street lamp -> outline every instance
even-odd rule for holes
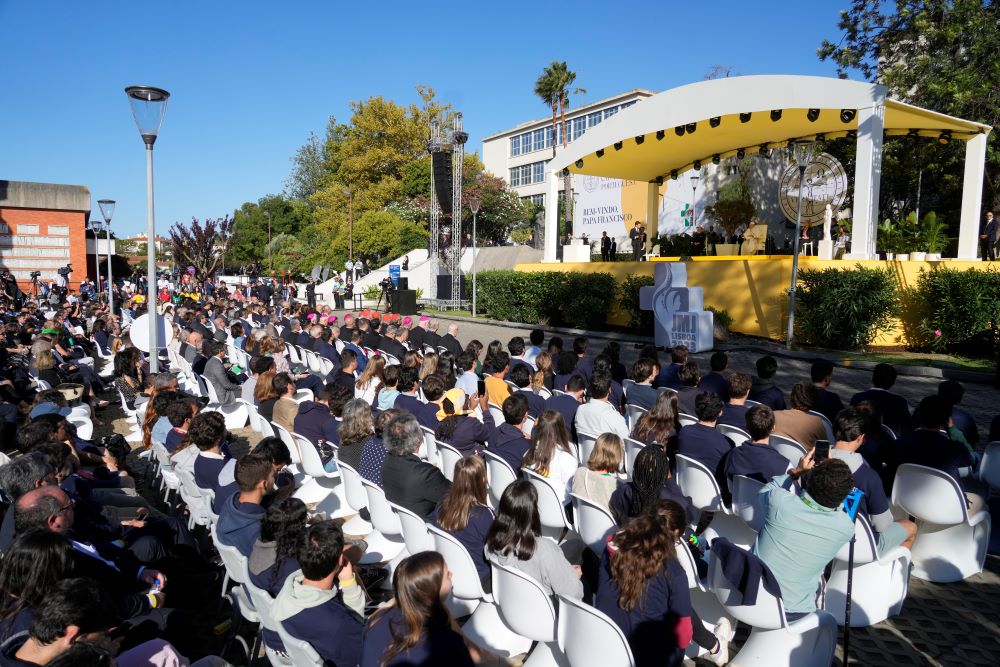
[[[791,349],[792,345],[796,299],[798,261],[801,232],[802,204],[803,195],[802,187],[806,170],[812,158],[815,140],[801,139],[792,142],[792,158],[799,171],[799,180],[796,224],[793,245],[793,261],[791,281],[789,292],[789,306],[786,343],[786,349]]]
[[[481,201],[478,196],[470,196],[468,199],[469,208],[473,215],[472,248],[473,252],[472,267],[472,316],[475,317],[477,312],[476,303],[476,279],[477,275],[476,268],[477,244],[477,216],[480,209]]]
[[[349,198],[349,259],[352,264],[352,283],[355,282],[356,271],[353,267],[354,263],[353,252],[353,191],[346,187],[343,191],[344,195]]]
[[[273,266],[271,245],[272,239],[271,217],[271,213],[268,211],[264,211],[264,216],[266,216],[268,223],[268,248],[267,246],[268,254],[269,266],[269,270],[273,275]]]
[[[146,147],[147,179],[147,311],[150,318],[149,322],[150,372],[156,374],[159,366],[158,315],[156,308],[156,242],[154,204],[153,169],[153,147],[158,135],[170,93],[160,88],[145,86],[128,86],[125,90],[137,128]]]
[[[106,240],[108,253],[107,266],[106,298],[109,309],[109,314],[113,315],[114,312],[112,267],[110,243],[111,223],[112,217],[114,213],[116,204],[115,200],[103,199],[98,201],[99,207],[106,226]],[[99,239],[98,241],[98,252],[99,250]]]
[[[691,205],[692,215],[692,228],[696,228],[696,205],[695,203],[696,191],[699,180],[699,176],[695,175],[690,176],[690,180],[692,191],[692,201]]]

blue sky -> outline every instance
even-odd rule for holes
[[[742,74],[776,73],[834,75],[834,67],[815,58],[820,39],[837,37],[836,18],[848,0],[740,2],[592,2],[418,3],[389,0],[367,3],[176,0],[172,2],[0,0],[0,24],[4,37],[5,72],[0,87],[0,179],[86,184],[95,200],[106,197],[119,201],[113,225],[119,237],[145,229],[145,177],[143,149],[122,89],[129,84],[166,87],[172,94],[156,151],[156,227],[162,234],[173,222],[228,214],[244,202],[281,191],[291,166],[289,159],[311,130],[322,134],[328,115],[347,121],[350,101],[380,94],[401,103],[414,102],[416,84],[431,84],[440,98],[463,112],[472,150],[481,150],[481,137],[548,113],[531,91],[535,78],[552,59],[567,60],[587,94],[574,100],[575,105],[641,86],[658,91],[701,79],[713,64],[731,65]]]

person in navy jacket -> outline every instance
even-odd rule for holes
[[[726,424],[746,431],[746,414],[748,410],[746,403],[753,380],[748,375],[741,373],[734,373],[730,375],[728,384],[729,400],[723,407],[723,412],[717,422],[721,424]]]
[[[700,462],[713,473],[720,486],[724,499],[728,499],[728,487],[723,468],[723,460],[732,448],[731,442],[715,428],[718,419],[722,412],[723,401],[714,393],[705,392],[698,394],[695,409],[698,423],[681,428],[678,437],[678,453]]]
[[[775,410],[783,410],[787,408],[783,391],[772,382],[778,367],[777,362],[772,356],[763,356],[756,361],[757,376],[753,381],[750,393],[750,399],[768,406]]]
[[[512,371],[519,366],[524,366],[530,375],[534,370],[533,366],[524,359],[525,349],[524,339],[519,336],[514,336],[507,345],[510,356],[509,369],[503,380],[509,380],[513,381]]]
[[[750,408],[747,412],[743,428],[751,435],[751,440],[732,449],[724,459],[724,471],[728,488],[732,488],[734,475],[742,475],[766,484],[773,477],[784,474],[793,466],[786,457],[769,445],[769,439],[774,427],[774,413],[769,407],[761,405]]]
[[[581,404],[583,395],[586,388],[586,383],[582,376],[571,376],[566,387],[566,395],[555,395],[545,400],[545,409],[559,412],[563,417],[567,430],[574,441],[576,440],[575,423],[576,412]]]
[[[633,381],[626,390],[626,404],[634,405],[649,411],[655,403],[660,393],[653,387],[652,382],[656,378],[657,370],[654,360],[646,357],[640,357],[633,365],[630,372],[630,377]]]
[[[466,548],[472,558],[481,581],[486,591],[491,592],[491,567],[485,555],[487,536],[495,518],[493,512],[488,505],[487,494],[488,490],[486,465],[482,459],[476,456],[466,456],[456,463],[450,492],[441,502],[434,514],[434,525],[451,534]]]
[[[466,401],[465,393],[460,389],[454,388],[445,393],[441,400],[440,406],[429,403],[426,407],[441,408],[436,414],[435,420],[440,419],[434,432],[437,439],[453,446],[464,456],[481,456],[487,442],[492,438],[495,431],[494,419],[488,408],[488,400],[485,395],[478,397],[483,416],[482,423],[464,408]],[[425,383],[425,387],[437,378],[429,377]]]
[[[728,386],[728,379],[724,372],[728,367],[728,356],[723,352],[719,351],[712,354],[710,361],[710,372],[701,378],[698,386],[699,390],[715,393],[725,402],[729,399]]]
[[[489,441],[488,450],[504,459],[511,467],[516,474],[520,474],[523,459],[531,444],[522,430],[528,411],[528,404],[526,398],[519,393],[515,393],[504,401],[502,408],[505,422],[498,426]]]
[[[895,368],[891,364],[880,363],[874,369],[872,375],[872,388],[855,394],[850,401],[852,407],[865,400],[869,401],[880,409],[883,423],[891,429],[898,437],[909,428],[910,416],[909,408],[905,398],[889,391],[895,383],[897,376]]]
[[[514,366],[512,361],[512,369],[510,373],[510,379],[519,389],[516,393],[524,396],[528,404],[528,413],[531,418],[537,419],[545,409],[545,399],[533,392],[530,387],[531,379],[531,373],[529,367],[524,363]]]
[[[831,423],[835,421],[837,415],[844,407],[842,400],[837,394],[829,390],[829,385],[831,384],[834,367],[831,361],[820,359],[813,362],[810,372],[812,382],[816,388],[817,399],[814,409],[824,415]]]
[[[679,370],[688,362],[688,348],[683,345],[678,345],[671,349],[671,363],[663,367],[656,379],[655,386],[659,388],[664,387],[676,390],[680,389],[682,385],[679,376]]]
[[[694,361],[688,361],[681,368],[678,375],[681,382],[681,386],[677,393],[680,412],[685,414],[694,416],[696,412],[695,403],[695,399],[700,392],[697,386],[700,380],[701,375],[699,365]]]
[[[334,410],[341,412],[346,401],[353,397],[353,392],[339,386],[327,385],[316,394],[313,400],[302,401],[299,405],[299,410],[293,422],[294,431],[314,444],[318,444],[322,440],[326,440],[325,430],[329,422],[335,419],[333,414]]]
[[[247,454],[236,463],[235,477],[239,490],[223,500],[216,528],[217,538],[221,544],[236,547],[244,557],[249,557],[260,532],[260,527],[265,511],[262,505],[265,496],[274,488],[274,470],[271,460],[262,454]]]

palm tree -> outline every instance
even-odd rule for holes
[[[565,149],[568,143],[565,118],[566,110],[569,106],[569,95],[574,94],[582,94],[586,92],[583,88],[571,88],[577,74],[569,70],[566,62],[553,61],[549,66],[545,67],[541,76],[536,80],[534,92],[543,102],[551,107],[552,113],[553,139],[552,144],[553,158],[556,152],[556,139],[558,135],[557,128],[561,129],[562,145]],[[564,175],[564,218],[567,223],[568,232],[572,217],[572,193],[569,172]]]

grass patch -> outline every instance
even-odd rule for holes
[[[894,365],[913,366],[921,366],[957,369],[976,372],[992,372],[995,366],[993,360],[982,358],[967,358],[953,355],[934,353],[921,353],[900,351],[894,352],[855,354],[846,354],[844,359],[853,360],[890,363]]]

